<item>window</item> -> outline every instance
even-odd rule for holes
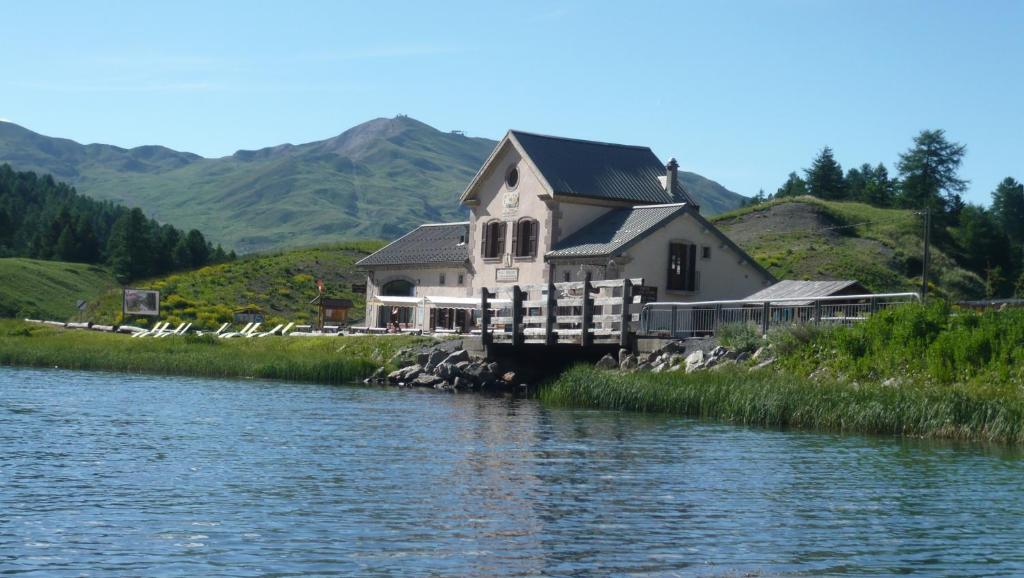
[[[464,275],[460,273],[457,277],[457,284],[461,286],[462,285],[464,284]]]
[[[537,239],[539,227],[537,220],[527,218],[522,218],[514,226],[512,242],[513,252],[514,257],[535,257],[537,253]]]
[[[491,221],[484,226],[482,238],[482,254],[484,258],[492,259],[499,258],[504,254],[506,230],[506,223],[499,221]]]
[[[439,285],[445,285],[446,281],[446,277],[445,273],[441,272],[439,276]]]
[[[667,290],[684,291],[696,291],[696,261],[697,245],[683,243],[670,243],[667,283]]]
[[[507,186],[510,190],[516,188],[518,183],[519,175],[518,169],[516,167],[512,167],[506,175],[505,182]]]
[[[709,246],[703,246],[701,250],[701,258],[704,259],[710,259],[711,257],[711,247]]]
[[[570,282],[571,278],[571,272],[567,270],[563,272],[563,278],[564,282]]]

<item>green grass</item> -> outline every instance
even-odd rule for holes
[[[774,333],[769,340],[780,359],[772,369],[751,372],[747,366],[695,373],[618,373],[577,366],[542,389],[540,398],[550,404],[678,414],[756,426],[975,440],[1019,444],[1024,443],[1024,310],[979,314],[936,306],[915,306],[884,312],[851,329],[803,330]]]
[[[95,301],[100,295],[117,285],[108,269],[90,265],[16,258],[1,258],[0,266],[0,317],[39,318],[66,320],[75,318],[78,313],[76,306],[78,300]]]
[[[398,349],[431,343],[431,338],[407,336],[360,336],[329,338],[287,338],[275,337],[225,340],[208,337],[171,337],[160,339],[132,338],[127,335],[57,329],[13,320],[0,320],[0,364],[177,375],[234,378],[262,378],[330,384],[350,383],[365,377],[381,366],[387,366]]]
[[[175,324],[185,321],[194,323],[197,328],[214,328],[233,319],[233,309],[253,304],[266,312],[266,325],[290,322],[309,322],[316,318],[316,308],[309,303],[318,295],[314,280],[322,278],[331,297],[352,299],[354,305],[350,312],[350,320],[356,322],[362,318],[365,310],[365,294],[351,292],[351,283],[366,283],[365,273],[356,273],[354,265],[357,260],[383,246],[381,242],[363,241],[245,256],[237,261],[133,283],[135,287],[161,290],[161,320]],[[87,311],[88,319],[98,323],[121,323],[121,294],[119,290],[105,292]]]
[[[760,263],[780,279],[818,279],[825,278],[856,279],[875,292],[914,291],[920,289],[920,266],[923,249],[921,217],[908,210],[880,208],[861,203],[829,201],[805,196],[780,199],[718,215],[711,219],[728,235],[735,236],[738,243]],[[982,280],[975,274],[961,268],[940,250],[932,247],[932,294],[954,298],[979,297],[984,291]],[[756,219],[750,217],[759,213],[772,215],[772,209],[783,205],[804,207],[808,215],[816,215],[820,221],[813,225],[784,226],[779,219]],[[844,227],[830,231],[821,231],[825,227]]]

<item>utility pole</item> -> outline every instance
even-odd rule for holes
[[[921,299],[923,303],[928,293],[928,279],[930,255],[930,230],[931,226],[930,207],[926,207],[924,214],[924,247],[922,267],[922,276]]]

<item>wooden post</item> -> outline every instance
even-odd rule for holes
[[[513,346],[519,346],[523,344],[524,335],[523,330],[523,313],[522,309],[523,295],[522,291],[519,285],[514,285],[512,289],[512,342]]]
[[[490,313],[488,300],[489,298],[489,291],[484,287],[481,291],[481,338],[482,344],[485,348],[491,344],[491,336],[489,331]]]
[[[623,279],[622,294],[622,302],[620,340],[620,348],[627,349],[631,349],[630,344],[630,329],[631,321],[632,285],[629,278]]]
[[[589,347],[593,341],[592,327],[593,323],[593,299],[591,293],[591,273],[588,271],[585,275],[583,290],[581,346],[585,347]]]
[[[545,325],[546,345],[552,346],[558,343],[558,337],[555,330],[557,311],[557,291],[554,283],[549,283],[547,293],[546,318]]]
[[[762,317],[762,334],[767,335],[770,325],[771,305],[769,301],[765,301],[763,304]]]

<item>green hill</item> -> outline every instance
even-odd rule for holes
[[[716,216],[711,220],[779,279],[857,279],[874,292],[920,290],[923,247],[921,217],[908,210],[876,208],[862,203],[825,201],[807,196],[781,199]],[[984,295],[984,283],[977,275],[962,268],[941,251],[933,247],[930,285],[936,294],[956,298],[978,297]]]
[[[199,327],[214,328],[233,319],[233,311],[239,307],[252,305],[261,309],[267,318],[267,324],[282,322],[309,322],[315,318],[316,310],[309,302],[317,296],[316,279],[323,279],[329,297],[352,299],[354,305],[349,318],[356,322],[364,316],[365,294],[352,292],[352,283],[365,283],[365,274],[355,273],[355,262],[381,247],[382,242],[355,242],[250,255],[231,262],[134,283],[134,287],[161,290],[161,320],[176,323],[189,320]],[[97,323],[121,323],[121,292],[115,289],[103,293],[86,311],[86,318]]]
[[[17,169],[49,173],[72,184],[83,194],[143,208],[151,218],[186,229],[196,228],[210,235],[211,240],[244,253],[354,239],[395,238],[420,223],[464,219],[465,213],[456,200],[496,144],[494,140],[442,132],[412,118],[401,116],[390,119],[380,118],[358,125],[330,139],[297,145],[287,144],[251,151],[241,150],[228,157],[209,159],[155,145],[128,149],[102,144],[83,145],[70,140],[43,136],[12,123],[0,122],[0,160]],[[739,206],[744,198],[699,175],[682,172],[679,178],[710,215]]]
[[[79,301],[94,302],[104,293],[117,286],[112,274],[107,269],[91,265],[17,258],[1,258],[0,266],[0,317],[41,318],[65,321],[75,318],[78,313],[77,305]]]

